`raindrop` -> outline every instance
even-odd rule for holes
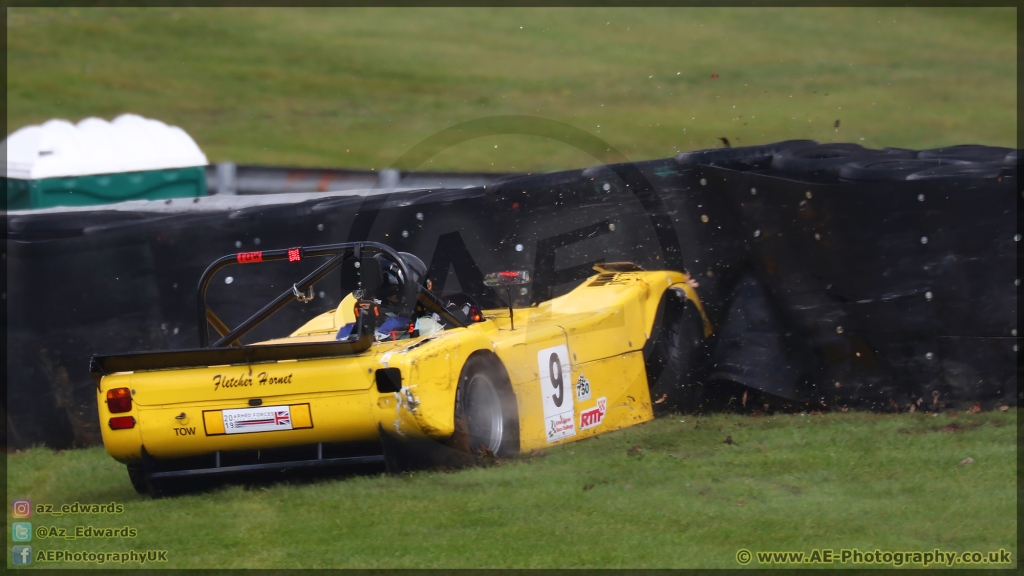
[[[753,234],[755,238],[759,237],[761,235],[761,231],[758,229],[759,230],[755,230]]]
[[[517,252],[521,252],[523,250],[523,246],[522,244],[518,244],[514,247]]]
[[[608,227],[610,231],[615,231],[616,227],[617,226],[613,223],[609,223]]]
[[[528,291],[529,290],[525,287],[521,287],[519,291],[520,295],[526,295]]]
[[[166,323],[162,323],[161,325],[161,329],[163,330],[167,330],[167,325]]]
[[[177,289],[178,287],[178,283],[173,283],[172,286],[173,289]]]
[[[814,234],[815,240],[820,240],[821,237],[819,233],[816,233]]]
[[[325,292],[324,291],[320,291],[319,294],[319,296],[322,300],[325,296]]]
[[[933,299],[933,294],[931,291],[927,291],[925,294],[925,295],[926,300],[930,300],[929,301]]]
[[[242,244],[242,242],[240,241],[236,241],[235,243],[235,247],[237,248],[241,248]]]
[[[701,215],[701,217],[700,218],[702,222],[706,223],[709,221],[709,217],[705,214],[706,215]]]
[[[931,360],[934,358],[934,354],[932,352],[928,352],[924,355],[927,360]]]
[[[757,192],[756,188],[751,188],[750,191],[752,195],[756,195],[757,193]]]
[[[1020,279],[1018,278],[1019,279],[1015,279],[1015,286],[1019,286],[1020,284]]]
[[[1011,329],[1011,336],[1017,336],[1017,329]]]
[[[917,197],[918,201],[923,202],[925,199],[925,195],[923,194],[919,194]]]
[[[317,229],[318,231],[322,231],[324,230],[324,226],[321,222],[321,224],[317,224]]]
[[[807,191],[805,194],[805,195],[807,199],[811,199],[812,197],[812,193],[811,191]]]
[[[410,233],[406,230],[404,230],[401,232],[401,236],[404,238],[408,238],[409,234]]]
[[[927,236],[923,236],[920,241],[921,241],[922,244],[926,244],[928,243],[928,239]]]
[[[1014,240],[1017,242],[1019,242],[1021,238],[1021,236],[1020,234],[1016,234],[1014,237]]]
[[[706,276],[710,278],[714,276],[714,274],[712,270],[710,269],[708,269],[706,273]]]
[[[415,216],[417,220],[421,221],[425,218],[424,217],[423,213],[420,212],[415,215]]]
[[[225,284],[231,284],[234,280],[235,279],[231,276],[227,276],[225,279]]]
[[[1018,346],[1019,345],[1015,344],[1013,346],[1013,351],[1016,352],[1018,351]]]
[[[179,328],[177,327],[175,327],[172,332],[176,335],[179,333]]]
[[[838,326],[836,329],[836,332],[840,334],[844,333],[842,332],[844,331],[842,326]]]
[[[256,245],[260,245],[261,243],[261,239],[257,237],[258,238],[254,238],[254,244]]]
[[[706,179],[702,178],[700,180],[700,185],[704,186],[704,185],[708,184],[707,183]]]
[[[602,189],[606,191],[609,191],[611,187],[609,183],[605,183],[604,185],[603,183]]]

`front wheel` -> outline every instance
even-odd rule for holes
[[[455,432],[452,438],[452,444],[456,449],[473,454],[506,457],[519,453],[519,424],[517,404],[507,373],[496,358],[483,354],[476,354],[467,361],[461,372],[456,393],[455,418]]]
[[[703,338],[703,321],[695,305],[681,291],[671,290],[666,291],[659,305],[651,336],[644,348],[645,364],[651,398],[655,414],[659,415],[683,407],[691,383],[696,375],[697,359]]]

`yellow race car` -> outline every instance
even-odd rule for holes
[[[126,465],[135,490],[159,496],[169,483],[195,477],[236,472],[383,462],[391,472],[428,465],[460,466],[475,454],[503,457],[589,437],[653,419],[655,407],[679,389],[698,345],[712,330],[695,291],[684,272],[646,271],[631,263],[595,265],[596,274],[567,294],[527,308],[512,308],[511,287],[531,281],[526,271],[488,273],[484,283],[507,293],[508,308],[481,310],[467,294],[436,296],[420,259],[378,243],[362,242],[227,255],[213,263],[202,276],[198,297],[200,347],[195,349],[96,356],[91,360],[103,440],[109,455]],[[325,258],[326,262],[233,330],[205,305],[209,281],[226,266]],[[336,309],[320,314],[284,338],[244,344],[241,338],[288,303],[314,299],[313,286],[339,267],[344,299]],[[220,336],[210,343],[209,326]]]

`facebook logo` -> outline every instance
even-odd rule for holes
[[[14,546],[12,550],[12,563],[16,565],[27,565],[32,563],[32,550],[31,546]]]
[[[27,522],[14,522],[12,525],[12,539],[16,542],[27,542],[32,540],[32,530],[31,523]]]

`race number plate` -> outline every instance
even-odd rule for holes
[[[570,367],[567,346],[561,345],[541,350],[538,354],[538,362],[545,426],[545,435],[548,443],[576,435],[574,416],[573,386],[571,382]]]
[[[225,434],[232,434],[271,431],[288,430],[293,429],[290,406],[272,406],[253,408],[223,410],[222,414]]]

